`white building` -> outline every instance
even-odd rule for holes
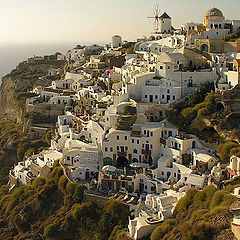
[[[231,156],[230,161],[230,163],[228,167],[227,167],[229,174],[230,172],[230,177],[240,176],[240,158],[236,156],[232,155],[234,156]]]
[[[165,120],[161,122],[150,122],[142,124],[134,124],[131,131],[126,131],[111,129],[104,139],[102,144],[103,154],[103,160],[111,160],[113,164],[121,165],[123,164],[135,162],[142,163],[146,163],[150,165],[156,165],[158,160],[160,156],[160,138],[162,133],[164,137],[165,136],[175,136],[177,132],[177,129],[173,127],[167,125]]]
[[[122,44],[122,40],[121,36],[117,35],[115,35],[113,36],[112,37],[111,47],[112,49],[120,47]]]

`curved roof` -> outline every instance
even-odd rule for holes
[[[176,63],[177,59],[178,60],[186,61],[186,59],[183,54],[179,53],[174,53],[164,52],[159,56],[158,61],[161,62],[167,62]]]
[[[197,154],[196,155],[196,156],[199,160],[204,162],[208,162],[212,159],[216,159],[214,157],[208,154],[204,153],[199,153]]]
[[[209,9],[206,13],[205,16],[206,17],[224,17],[222,11],[214,7],[214,8]]]

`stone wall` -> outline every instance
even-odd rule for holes
[[[40,104],[31,105],[33,104],[28,104],[26,107],[26,111],[29,113],[36,112],[46,116],[52,117],[56,117],[60,115],[63,115],[65,107],[65,105],[63,104],[54,104],[38,103]]]
[[[109,200],[109,198],[95,194],[90,193],[86,192],[84,194],[84,200],[87,201],[93,201],[98,205],[100,206],[105,205],[103,204]]]

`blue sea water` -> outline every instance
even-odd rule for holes
[[[1,84],[2,77],[9,73],[21,62],[32,56],[36,55],[40,56],[53,54],[57,52],[64,53],[73,48],[78,44],[83,45],[89,45],[93,43],[89,42],[85,42],[75,43],[71,42],[73,43],[0,43],[0,82]]]

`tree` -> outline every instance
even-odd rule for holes
[[[107,239],[110,235],[115,226],[120,225],[125,227],[128,223],[128,217],[130,213],[129,210],[128,206],[124,203],[117,200],[110,200],[105,203],[102,217],[100,221],[100,239]]]

